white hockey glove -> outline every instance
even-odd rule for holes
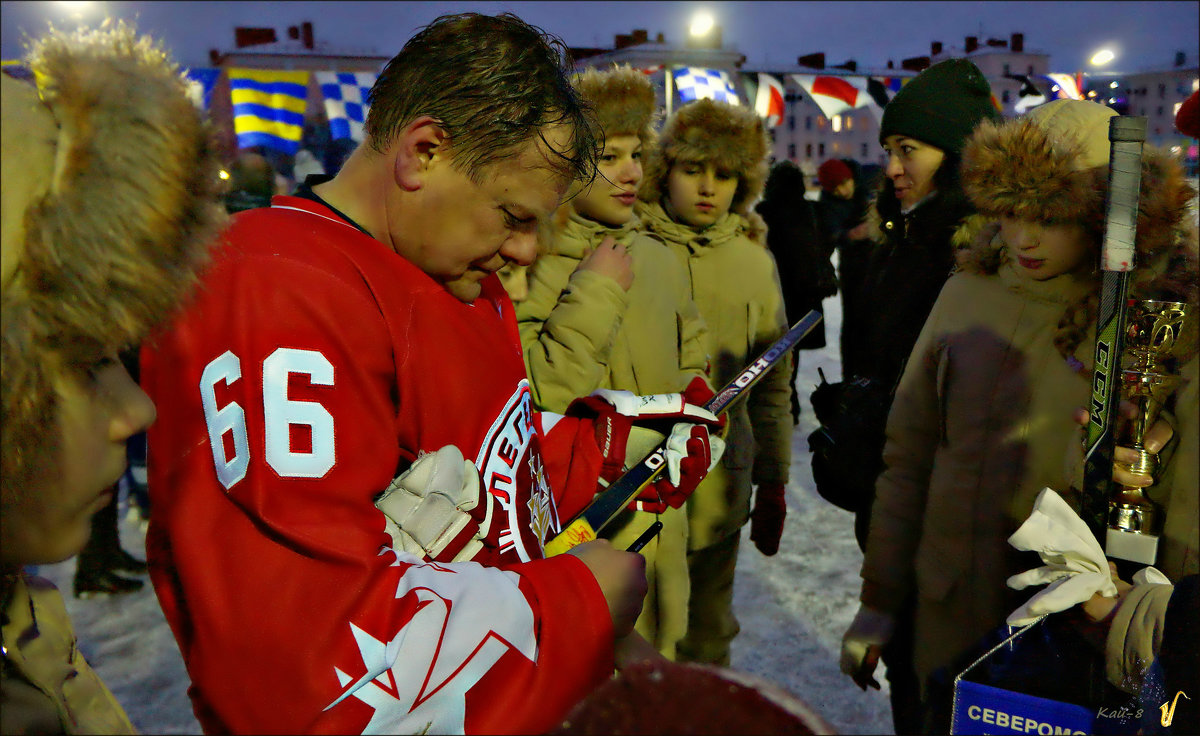
[[[459,449],[451,444],[431,453],[424,453],[403,473],[396,477],[374,503],[386,516],[386,529],[393,540],[394,547],[422,558],[438,559],[445,551],[455,562],[471,559],[483,546],[478,525],[469,513],[479,502],[480,484],[479,473],[473,463],[464,459]],[[452,544],[462,548],[453,549]]]
[[[679,508],[719,460],[725,448],[725,442],[709,428],[721,428],[725,421],[700,406],[713,394],[702,379],[695,378],[684,393],[661,394],[641,396],[625,391],[601,389],[573,402],[568,409],[568,415],[594,418],[596,439],[604,458],[600,479],[611,483],[666,439],[666,477],[647,485],[630,506],[639,510],[662,514],[668,507]]]

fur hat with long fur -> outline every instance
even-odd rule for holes
[[[742,215],[748,215],[750,206],[760,196],[768,170],[769,137],[761,118],[751,109],[705,99],[701,99],[682,106],[668,120],[659,138],[659,147],[648,156],[645,166],[645,176],[638,195],[645,202],[661,202],[666,196],[669,171],[676,161],[711,162],[720,167],[736,173],[739,181],[730,210]]]
[[[28,59],[38,86],[4,78],[2,142],[4,223],[2,244],[3,482],[7,491],[43,468],[58,438],[56,383],[70,376],[79,376],[98,361],[142,341],[153,326],[172,312],[193,282],[213,236],[224,221],[217,160],[209,127],[189,99],[183,77],[161,49],[123,24],[95,31],[51,32],[31,45]]]
[[[1103,106],[1084,101],[1061,100],[1041,105],[1025,117],[999,122],[984,121],[963,149],[962,186],[978,211],[992,218],[1008,217],[1050,224],[1081,224],[1085,229],[1097,265],[1103,236],[1108,182],[1108,121],[1115,113]],[[1142,298],[1167,297],[1197,303],[1197,266],[1195,230],[1187,228],[1185,218],[1193,193],[1177,161],[1165,152],[1147,145],[1143,152],[1141,185],[1135,246],[1136,262],[1130,294]],[[979,236],[962,262],[968,270],[993,274],[1007,254],[993,227]],[[1095,318],[1095,298],[1090,298],[1087,305],[1073,305],[1064,317],[1056,344],[1069,355]]]
[[[654,123],[657,111],[657,102],[653,85],[646,75],[627,66],[621,66],[606,70],[590,68],[573,77],[573,84],[579,95],[591,105],[605,136],[638,135],[645,151],[655,143]]]

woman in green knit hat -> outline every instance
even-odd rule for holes
[[[952,59],[936,64],[911,80],[885,107],[878,138],[888,157],[884,180],[866,219],[875,245],[858,300],[863,304],[863,333],[854,337],[863,345],[860,382],[869,385],[861,394],[864,405],[850,409],[856,419],[854,432],[834,437],[844,447],[853,443],[856,461],[842,468],[851,493],[860,500],[854,529],[860,546],[865,549],[875,492],[875,480],[882,469],[885,426],[895,387],[923,325],[955,263],[955,249],[968,245],[983,220],[975,216],[958,180],[960,155],[965,142],[980,121],[999,119],[988,82],[974,64],[964,59]],[[862,657],[845,657],[846,650],[866,654],[868,644],[881,644],[890,687],[896,733],[916,733],[921,727],[919,686],[912,664],[912,599],[893,614],[883,617],[857,616],[845,636],[842,667],[863,688],[871,677]],[[824,459],[815,456],[814,467]]]

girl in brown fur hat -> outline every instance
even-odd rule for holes
[[[862,611],[891,615],[915,591],[915,664],[926,700],[930,673],[945,667],[951,677],[966,665],[961,657],[1029,596],[1006,588],[1007,577],[1040,564],[1014,552],[1005,541],[1030,514],[1040,490],[1052,487],[1073,503],[1082,467],[1063,459],[1077,456],[1076,409],[1088,404],[1099,279],[1097,268],[1107,182],[1109,108],[1094,103],[1062,100],[1038,107],[1023,119],[981,124],[964,149],[962,177],[967,195],[982,214],[993,219],[943,288],[908,361],[888,419],[886,448],[863,568]],[[1143,162],[1134,298],[1170,298],[1196,304],[1196,236],[1183,222],[1190,193],[1176,162],[1149,148]],[[1172,578],[1197,570],[1197,378],[1194,332],[1176,405],[1179,444],[1153,496],[1168,505],[1158,566]],[[1165,421],[1147,435],[1147,449],[1157,453],[1173,435]],[[1117,467],[1117,482],[1144,487],[1154,482]]]
[[[654,88],[646,75],[627,67],[604,71],[590,69],[575,77],[574,86],[594,110],[605,136],[596,179],[572,194],[558,211],[548,250],[528,268],[528,295],[516,308],[532,394],[539,410],[563,413],[573,399],[599,389],[627,390],[639,395],[682,392],[693,380],[700,381],[688,400],[701,405],[711,393],[704,379],[707,359],[704,326],[690,294],[686,269],[659,240],[639,232],[634,209],[645,153],[656,144],[652,125],[657,109]],[[660,500],[653,485],[604,531],[615,547],[626,548],[658,518],[665,526],[641,552],[645,559],[648,590],[635,630],[671,660],[687,626],[688,576],[686,557],[687,513]]]
[[[656,150],[650,155],[638,210],[643,230],[662,240],[688,269],[690,292],[708,328],[706,344],[712,385],[721,386],[788,329],[776,266],[764,243],[764,224],[750,208],[761,192],[767,171],[768,138],[762,122],[752,110],[709,100],[699,100],[682,106],[666,123]],[[688,633],[677,649],[680,660],[728,666],[730,644],[739,629],[732,607],[733,582],[740,530],[751,515],[751,486],[758,486],[751,537],[764,555],[777,552],[785,512],[784,489],[789,474],[791,441],[790,390],[790,355],[751,391],[748,401],[738,403],[729,411],[726,454],[688,501],[690,593]]]
[[[110,489],[125,469],[125,440],[154,421],[155,408],[116,358],[118,352],[136,343],[181,299],[221,218],[215,162],[205,125],[189,100],[181,76],[160,50],[122,25],[112,30],[67,35],[53,32],[33,46],[30,64],[40,85],[36,88],[3,75],[3,220],[2,259],[3,379],[2,514],[0,518],[0,595],[3,614],[2,707],[0,725],[2,732],[128,733],[133,729],[123,710],[80,654],[61,597],[51,584],[22,571],[25,565],[56,563],[77,553],[87,540],[92,516],[110,501]]]

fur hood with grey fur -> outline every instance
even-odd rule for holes
[[[705,99],[700,99],[682,106],[668,120],[659,138],[658,147],[646,160],[644,180],[639,191],[639,198],[646,202],[658,203],[665,199],[668,175],[673,164],[677,161],[711,162],[738,174],[739,182],[730,210],[742,216],[749,215],[751,206],[761,194],[768,170],[769,138],[761,118],[751,109]]]

